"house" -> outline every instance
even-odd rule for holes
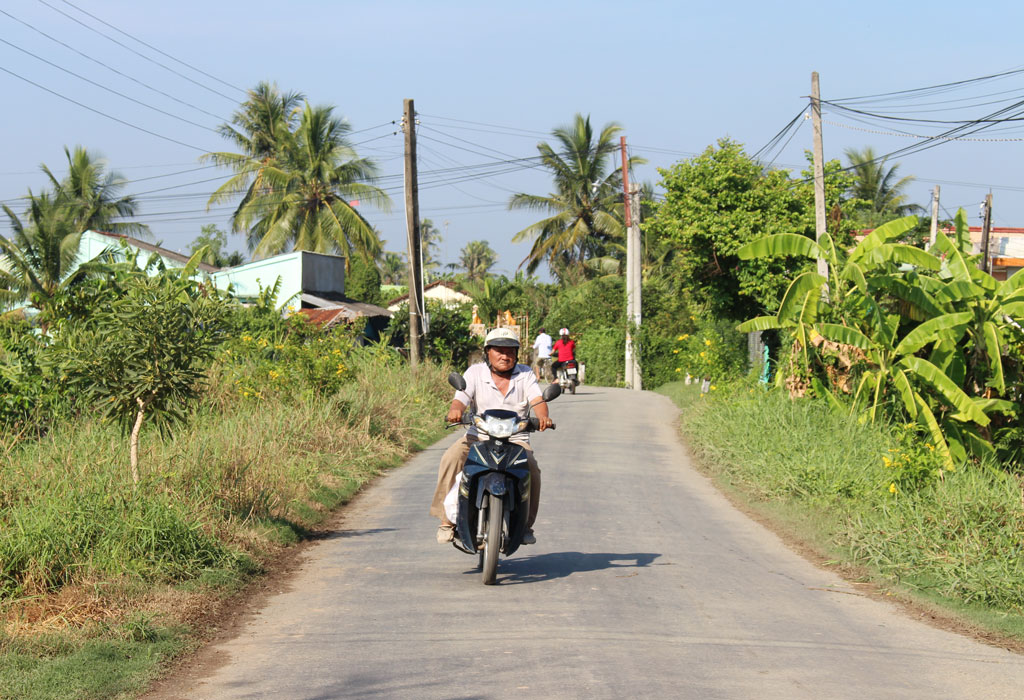
[[[82,234],[79,247],[79,262],[84,262],[92,259],[105,251],[112,251],[114,257],[121,262],[126,261],[125,249],[133,249],[139,253],[136,264],[144,268],[152,254],[158,256],[168,268],[183,268],[189,260],[189,256],[122,234],[95,231],[89,230]],[[220,268],[200,262],[198,269],[205,273],[213,273]]]
[[[471,297],[457,290],[455,282],[448,280],[439,280],[425,286],[423,295],[425,300],[439,301],[446,306],[454,306],[466,303],[473,303]],[[390,300],[387,304],[388,310],[393,312],[398,310],[402,304],[408,303],[408,292]]]
[[[989,236],[989,255],[991,263],[990,269],[992,276],[999,280],[1005,280],[1024,267],[1024,228],[1012,227],[992,227]],[[969,230],[973,253],[980,254],[982,243],[982,226],[970,226]],[[955,234],[955,229],[945,229],[944,233],[952,238]]]

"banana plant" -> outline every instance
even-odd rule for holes
[[[953,412],[952,417],[961,422],[987,426],[989,421],[983,406],[979,405],[937,366],[916,354],[929,345],[957,343],[964,335],[972,316],[966,312],[942,315],[924,322],[899,339],[898,334],[901,320],[899,314],[886,314],[883,323],[870,329],[871,335],[845,325],[830,323],[817,323],[816,330],[826,339],[859,349],[864,353],[866,366],[853,397],[854,410],[861,411],[866,419],[875,421],[882,407],[898,397],[909,415],[925,425],[937,449],[950,467],[960,455],[959,445],[952,449],[922,387],[927,387],[944,405],[943,414]]]

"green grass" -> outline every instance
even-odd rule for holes
[[[87,417],[54,427],[43,439],[21,443],[0,461],[0,611],[6,631],[0,631],[0,698],[127,698],[139,693],[172,657],[191,647],[201,631],[178,617],[182,610],[213,605],[261,573],[265,561],[305,537],[370,479],[405,460],[413,450],[441,438],[449,393],[442,368],[423,365],[414,373],[391,355],[357,348],[339,356],[327,345],[325,372],[306,381],[302,372],[266,355],[267,346],[259,346],[250,357],[237,354],[211,372],[212,383],[188,424],[165,437],[150,426],[142,432],[140,485],[132,485],[125,439],[115,426]],[[342,377],[324,391],[324,378]],[[342,356],[345,374],[334,374]]]
[[[658,389],[681,405],[683,433],[701,464],[725,487],[735,491],[764,515],[784,525],[829,558],[873,572],[876,580],[1006,635],[1024,638],[1024,507],[1019,479],[991,465],[968,465],[951,471],[942,468],[925,442],[909,427],[863,424],[811,400],[790,400],[784,393],[746,385],[723,388],[702,398],[695,387],[676,383]]]

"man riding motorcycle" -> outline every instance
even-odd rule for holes
[[[576,342],[570,338],[569,328],[562,327],[559,332],[559,340],[555,342],[552,348],[556,361],[552,363],[551,368],[552,374],[557,380],[559,369],[575,359]]]
[[[475,413],[480,414],[489,409],[502,409],[514,411],[521,416],[526,416],[532,407],[542,431],[553,425],[535,375],[529,366],[517,362],[520,343],[515,333],[507,328],[495,328],[486,335],[484,344],[485,362],[473,365],[463,374],[467,385],[465,390],[456,392],[447,415],[448,423],[459,423],[467,406],[473,405]],[[447,519],[443,505],[444,498],[451,489],[467,458],[471,445],[479,440],[476,428],[471,425],[465,435],[448,448],[441,458],[436,488],[429,513],[442,521],[437,532],[437,541],[442,544],[454,540],[454,524]],[[540,470],[529,444],[529,433],[524,431],[511,436],[511,441],[525,447],[531,476],[530,505],[526,532],[522,540],[522,544],[534,544],[536,539],[532,529],[537,514],[541,481]]]

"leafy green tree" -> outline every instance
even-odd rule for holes
[[[215,349],[223,340],[222,330],[226,305],[202,285],[190,279],[201,257],[201,251],[194,255],[183,270],[168,270],[155,276],[141,275],[134,277],[125,294],[106,309],[98,309],[88,318],[64,327],[54,343],[50,360],[54,374],[83,400],[93,405],[100,414],[116,421],[129,438],[130,467],[134,483],[139,483],[138,454],[139,438],[144,420],[153,420],[163,431],[185,421],[187,408],[200,394],[206,370]]]
[[[470,281],[478,281],[488,276],[490,268],[497,262],[497,255],[490,246],[488,242],[483,240],[468,242],[460,253],[459,264],[465,271],[465,280]]]
[[[243,264],[245,260],[241,253],[234,251],[227,253],[227,233],[219,228],[213,223],[202,226],[200,235],[189,245],[190,254],[194,254],[201,249],[205,249],[204,255],[200,262],[218,267],[231,267]]]
[[[249,248],[259,257],[278,254],[290,248],[327,253],[339,252],[350,258],[354,253],[375,258],[382,252],[379,236],[355,206],[363,201],[387,209],[391,203],[384,191],[369,183],[376,177],[377,167],[370,159],[360,158],[347,138],[352,129],[346,121],[333,116],[333,107],[305,105],[296,117],[294,110],[299,95],[281,95],[268,87],[262,95],[254,91],[233,120],[238,129],[225,124],[222,131],[244,149],[242,153],[210,153],[203,157],[208,161],[233,168],[237,174],[211,195],[209,206],[245,193],[231,220],[233,231],[246,233]]]
[[[554,192],[548,195],[514,194],[509,203],[509,209],[527,209],[549,215],[514,235],[513,241],[534,240],[532,248],[524,263],[528,272],[533,273],[542,262],[547,261],[553,272],[560,277],[571,277],[588,258],[605,256],[615,249],[621,251],[624,232],[621,167],[615,167],[615,156],[619,147],[616,137],[623,127],[613,122],[606,125],[596,136],[588,117],[577,113],[571,125],[558,127],[552,133],[557,146],[542,142],[537,146],[542,164],[554,177]],[[645,159],[630,158],[630,165],[643,164]]]
[[[850,196],[856,201],[854,213],[858,220],[866,227],[873,227],[895,218],[922,213],[923,209],[919,205],[911,203],[904,189],[916,179],[912,176],[898,177],[898,163],[887,168],[887,158],[878,158],[871,146],[860,150],[851,148],[845,150],[845,154],[855,177],[850,188]]]
[[[64,207],[65,216],[69,217],[68,228],[78,234],[88,230],[104,231],[146,236],[150,234],[149,227],[137,222],[119,221],[136,215],[138,206],[133,196],[120,194],[125,184],[124,178],[117,172],[107,171],[105,160],[77,145],[72,153],[66,146],[64,150],[68,163],[68,174],[59,180],[45,164],[40,167],[52,183],[54,200]]]
[[[375,264],[357,256],[350,261],[349,270],[346,276],[345,293],[347,297],[356,301],[379,305],[382,301],[380,288],[381,284],[381,275]]]
[[[713,316],[740,321],[765,311],[776,310],[779,299],[793,277],[808,266],[800,259],[754,259],[742,262],[735,253],[742,245],[768,234],[785,232],[814,238],[813,191],[809,183],[793,182],[786,170],[764,170],[760,164],[749,157],[739,143],[724,138],[698,156],[661,171],[667,197],[644,227],[648,249],[661,250],[662,257],[671,252],[671,264],[663,266],[679,290],[688,289],[695,303],[707,309]],[[838,162],[828,164],[826,203],[836,223],[842,220],[841,194],[845,189]]]

